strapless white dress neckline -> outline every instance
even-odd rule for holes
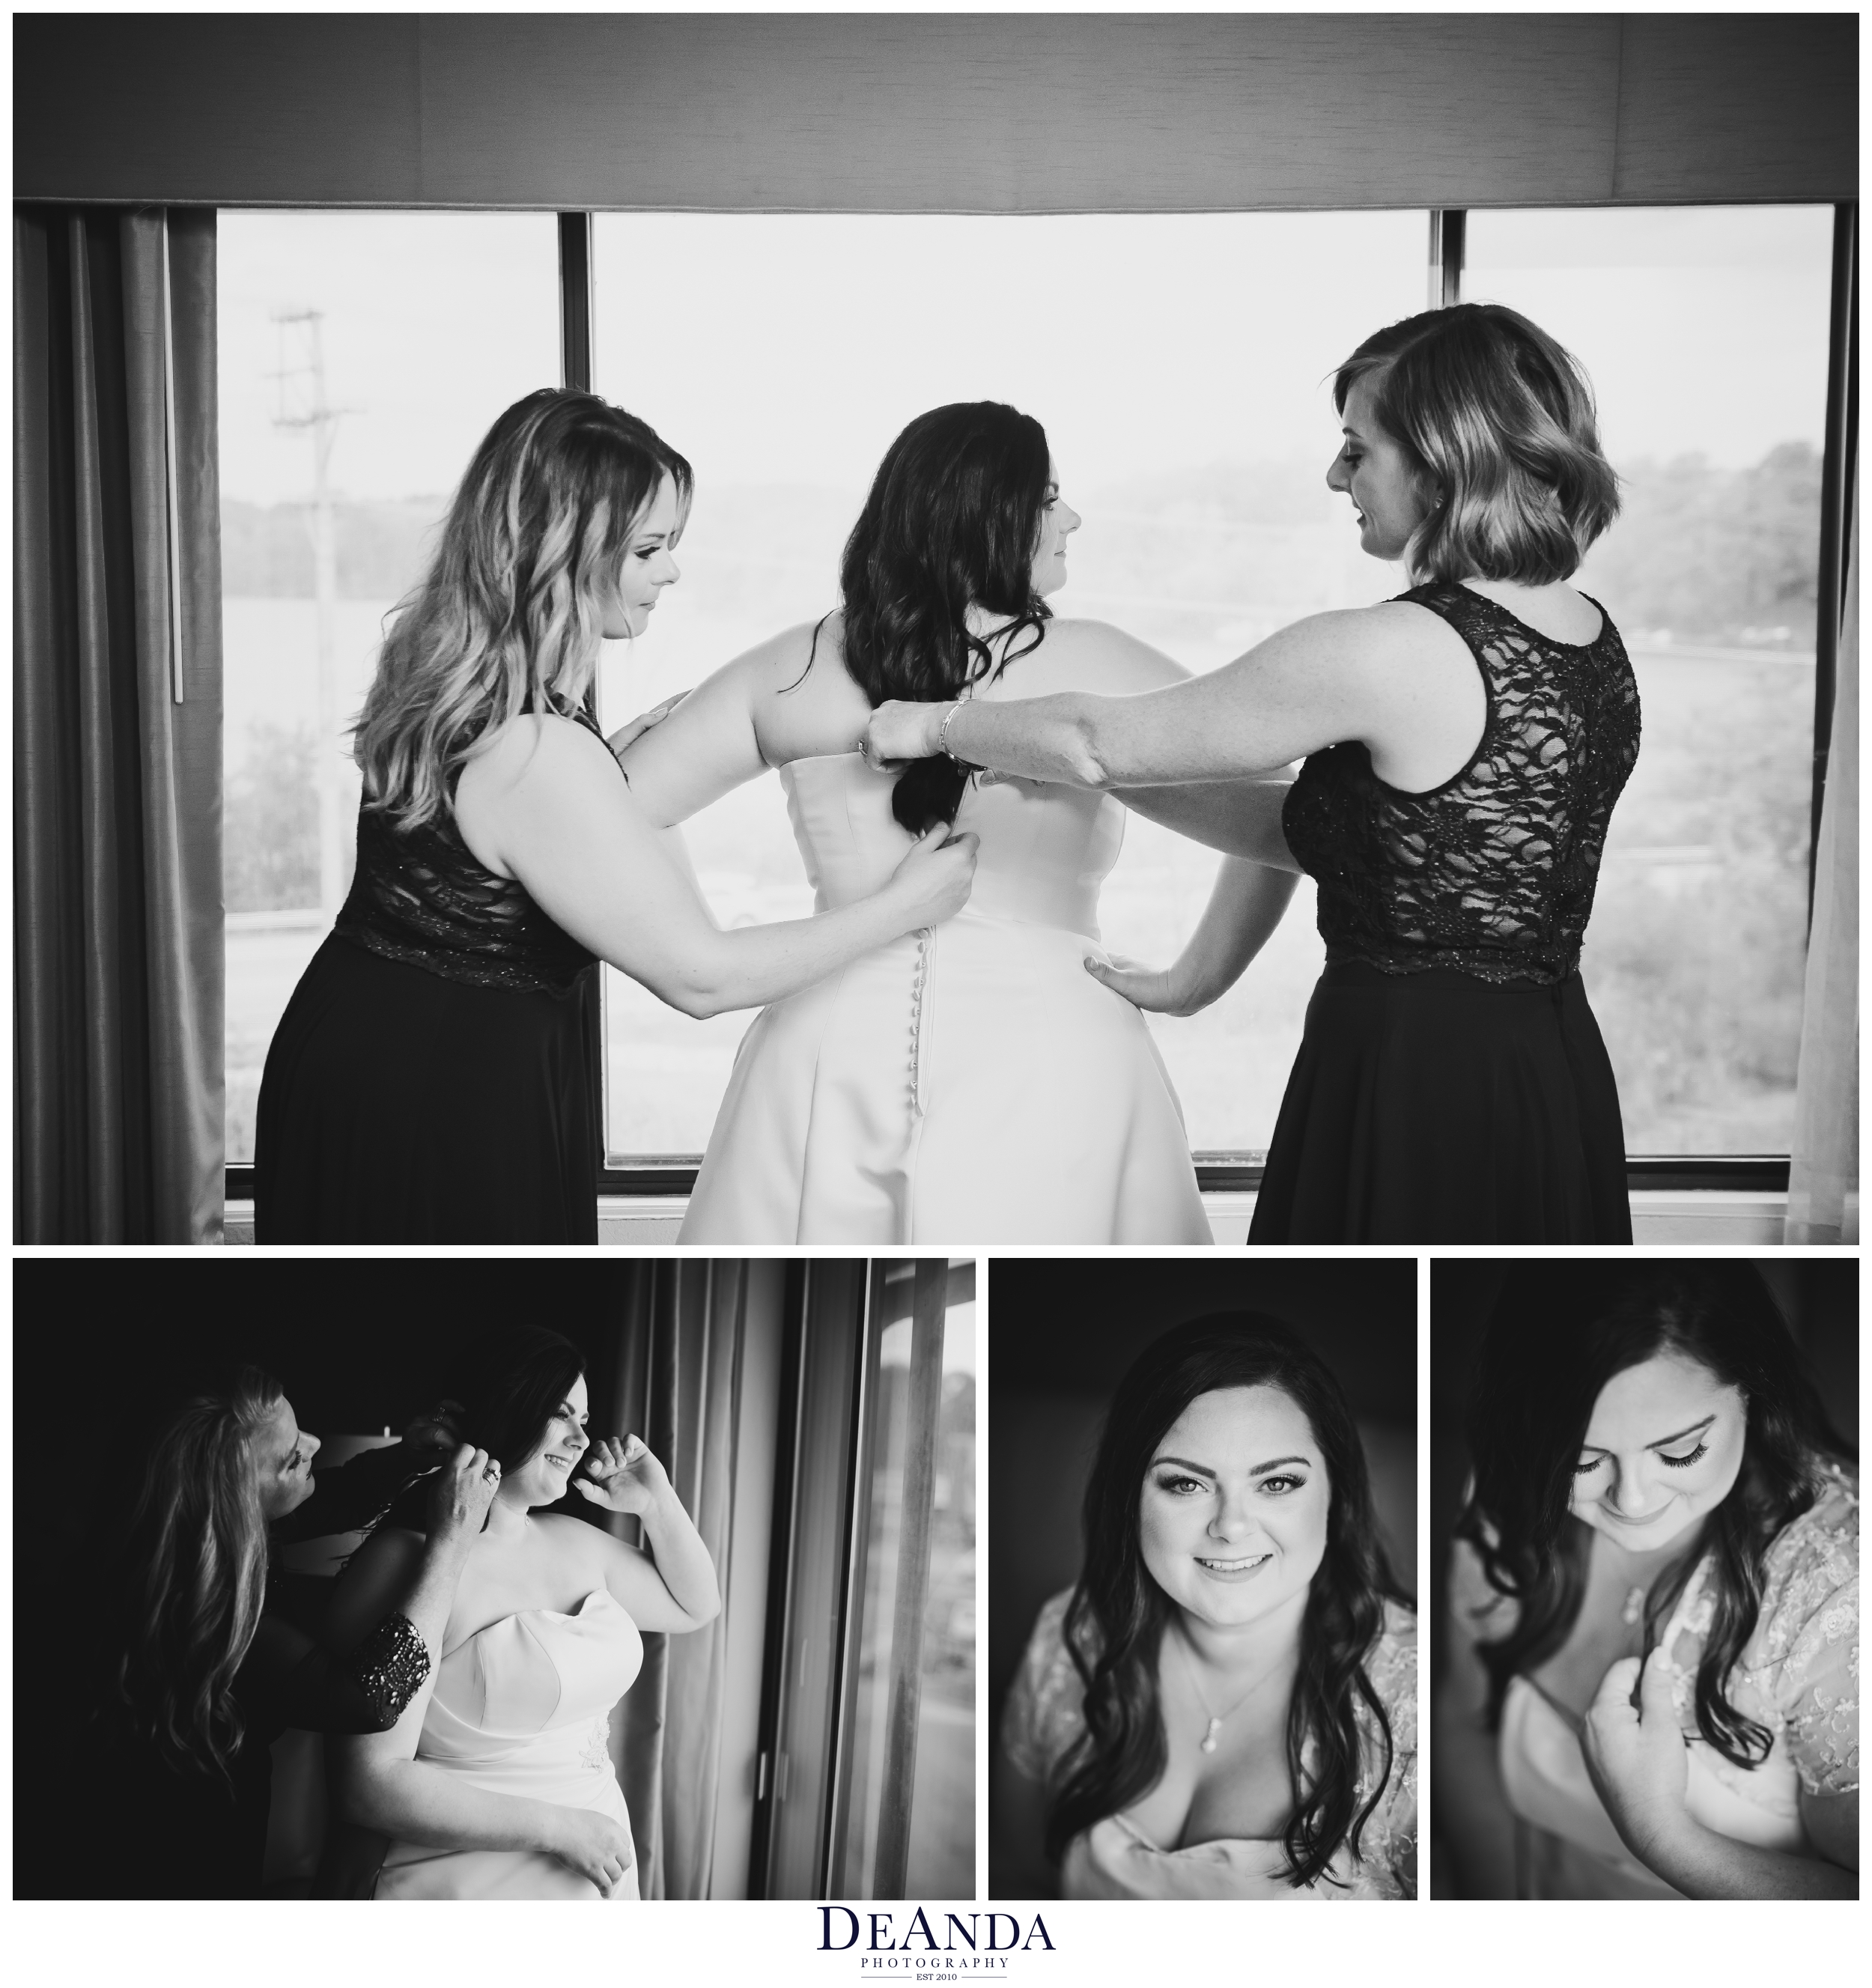
[[[442,1658],[417,1746],[416,1760],[490,1791],[604,1812],[629,1830],[629,1815],[608,1750],[610,1713],[641,1668],[642,1642],[631,1617],[607,1591],[599,1589],[569,1613],[544,1609],[521,1611],[487,1625]],[[399,1841],[387,1852],[374,1895],[378,1899],[529,1898],[597,1901],[597,1888],[552,1857],[522,1850],[445,1851]],[[612,1899],[637,1897],[635,1864]]]
[[[1011,779],[965,789],[955,826],[981,839],[974,888],[965,910],[941,925],[901,938],[758,1016],[743,1040],[679,1238],[686,1243],[1210,1242],[1174,1088],[1140,1013],[1084,972],[1084,958],[1100,952],[1097,895],[1122,846],[1124,809],[1109,796]],[[913,840],[890,813],[895,778],[846,753],[798,759],[779,769],[796,838],[822,912],[871,894],[894,871]]]

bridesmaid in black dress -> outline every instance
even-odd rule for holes
[[[1464,305],[1411,317],[1368,339],[1339,371],[1335,388],[1346,438],[1327,482],[1353,498],[1365,551],[1404,564],[1417,585],[1392,602],[1302,621],[1211,675],[1125,701],[1074,695],[986,706],[888,705],[873,715],[867,750],[887,763],[946,746],[964,760],[1026,776],[1124,789],[1127,803],[1232,855],[1197,936],[1168,970],[1088,968],[1142,1006],[1188,1013],[1226,989],[1265,935],[1273,891],[1242,880],[1255,867],[1313,874],[1327,956],[1271,1144],[1249,1239],[1269,1242],[1608,1242],[1631,1239],[1622,1128],[1614,1075],[1577,969],[1609,820],[1639,749],[1637,688],[1617,630],[1600,606],[1565,583],[1617,512],[1617,478],[1600,451],[1590,389],[1574,360],[1531,323],[1503,306]],[[1305,756],[1297,781],[1252,779]]]
[[[255,1239],[262,1242],[595,1242],[597,1178],[603,1157],[596,1063],[596,962],[606,958],[682,1011],[698,1016],[762,1005],[799,991],[875,946],[951,915],[968,894],[974,838],[928,836],[874,897],[812,919],[720,931],[680,857],[644,817],[587,708],[600,640],[641,635],[674,565],[692,485],[688,465],[641,421],[588,393],[543,389],[508,409],[482,442],[452,502],[431,570],[397,613],[355,735],[363,786],[354,882],[338,920],[296,988],[270,1045],[258,1101],[255,1161]]]

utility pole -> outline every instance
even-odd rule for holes
[[[343,800],[338,752],[339,718],[336,651],[336,546],[329,467],[341,413],[328,402],[322,338],[323,312],[309,307],[275,310],[273,320],[280,328],[279,411],[275,426],[309,431],[313,445],[313,499],[309,526],[313,551],[316,613],[316,690],[315,776],[317,795],[319,909],[327,920],[335,918],[343,896]],[[298,363],[288,363],[288,342],[296,347]]]

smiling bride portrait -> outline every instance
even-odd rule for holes
[[[1636,1899],[1853,1898],[1858,1894],[1858,1483],[1850,1428],[1857,1398],[1857,1263],[1814,1261],[1769,1278],[1746,1261],[1654,1262],[1626,1267],[1592,1263],[1438,1265],[1431,1281],[1438,1458],[1468,1469],[1467,1486],[1445,1483],[1440,1502],[1454,1513],[1434,1722],[1440,1896]]]
[[[1059,1500],[1025,1496],[1085,1442],[1097,1411],[1035,1391],[1046,1357],[1018,1359],[1008,1395],[997,1359],[996,1495],[1022,1510],[1025,1542],[999,1532],[990,1624],[1005,1668],[1015,1623],[1032,1621],[1003,1700],[992,1814],[990,1888],[996,1896],[1325,1901],[1416,1896],[1416,1631],[1414,1608],[1393,1565],[1388,1540],[1407,1531],[1411,1426],[1367,1435],[1335,1371],[1357,1349],[1407,1399],[1413,1343],[1409,1267],[1296,1266],[1282,1278],[1248,1268],[1226,1279],[1199,1275],[1197,1265],[997,1264],[993,1282],[1002,1318],[1037,1307],[1053,1282],[1083,1332],[1079,1371],[1113,1383],[1086,1480],[1078,1577],[1029,1616],[1021,1598],[1040,1586],[1039,1555],[1061,1551]],[[1309,1325],[1299,1329],[1244,1301],[1273,1298]],[[1113,1356],[1127,1343],[1142,1348],[1117,1372]],[[1387,1514],[1380,1526],[1368,1442]],[[1166,1328],[1145,1320],[1194,1310]],[[1344,1308],[1377,1300],[1354,1320]]]

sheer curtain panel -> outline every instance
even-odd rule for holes
[[[750,1266],[745,1261],[660,1260],[639,1266],[613,1374],[592,1375],[595,1428],[640,1435],[664,1466],[675,1491],[708,1546],[724,1596],[730,1592],[729,1550],[736,1491],[735,1465]],[[646,1635],[643,1671],[624,1700],[611,1744],[631,1817],[641,1896],[647,1898],[701,1898],[710,1895],[727,1671],[728,1611],[684,1636]],[[636,1523],[618,1517],[611,1528],[629,1537]]]
[[[222,1222],[222,956],[220,820],[221,716],[215,364],[215,215],[212,211],[21,207],[15,211],[15,1237],[29,1242],[217,1241]]]
[[[1858,912],[1859,895],[1858,714],[1859,556],[1855,530],[1837,652],[1837,679],[1826,789],[1816,854],[1813,908],[1809,942],[1785,1242],[1790,1243],[1856,1243],[1858,1240]],[[1856,478],[1850,516],[1858,516]]]

